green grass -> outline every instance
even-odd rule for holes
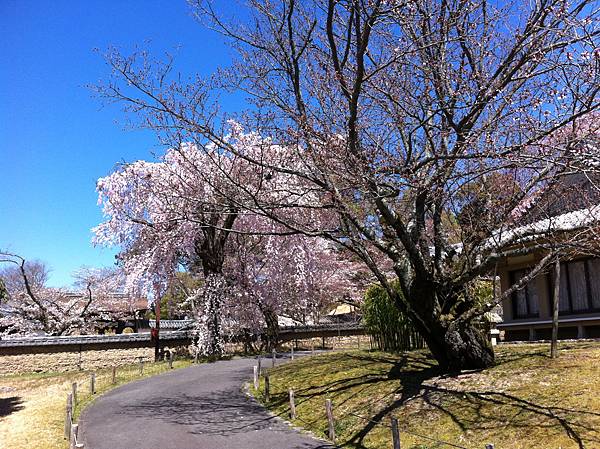
[[[64,428],[66,397],[71,391],[73,381],[78,383],[78,400],[74,415],[76,421],[83,409],[102,394],[118,386],[135,380],[169,371],[168,365],[165,361],[158,363],[145,363],[143,376],[139,376],[139,364],[119,366],[117,370],[117,382],[112,385],[112,369],[95,370],[96,376],[96,394],[91,395],[89,385],[91,371],[52,373],[33,373],[4,376],[0,376],[0,421],[0,449],[21,449],[27,447],[39,449],[65,449],[68,445],[63,436]],[[190,366],[190,360],[176,360],[173,365],[174,369]]]
[[[497,366],[483,371],[467,373],[452,377],[440,375],[436,363],[425,350],[399,355],[362,351],[337,352],[300,359],[270,370],[271,399],[267,405],[274,413],[286,419],[289,415],[288,388],[295,389],[297,418],[293,423],[320,436],[326,435],[327,427],[324,403],[327,398],[333,400],[337,443],[347,448],[391,448],[390,416],[396,416],[400,423],[402,449],[448,448],[429,439],[446,441],[463,447],[484,449],[486,443],[494,443],[496,449],[567,448],[600,448],[600,343],[575,343],[562,345],[559,360],[549,359],[549,345],[506,345],[497,348]],[[258,391],[253,392],[262,402],[263,381]]]

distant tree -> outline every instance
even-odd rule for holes
[[[265,184],[264,172],[258,172],[243,159],[210,145],[202,149],[194,144],[180,143],[156,162],[139,161],[122,166],[112,174],[98,181],[98,192],[107,220],[94,229],[96,244],[119,246],[120,251],[117,257],[128,276],[128,285],[132,288],[149,292],[166,300],[181,300],[185,294],[197,318],[199,345],[204,354],[214,356],[222,355],[224,335],[236,329],[255,328],[264,322],[276,341],[277,315],[283,313],[304,320],[336,295],[325,295],[339,286],[334,274],[343,264],[337,262],[332,247],[321,239],[313,241],[255,213],[248,213],[242,201],[250,195],[276,198],[280,201],[304,201],[312,195],[288,196],[292,187],[284,175],[271,176]],[[231,142],[241,153],[258,155],[290,164],[294,163],[294,153],[285,148],[275,147],[254,134],[237,132],[231,135]],[[240,310],[240,297],[244,297],[250,310]],[[321,220],[326,214],[318,213],[307,216],[313,220]],[[234,187],[239,196],[227,191]],[[240,184],[244,185],[245,193],[238,190]],[[179,273],[183,266],[186,274]]]
[[[175,277],[180,266],[184,266],[191,276],[202,278],[202,286],[193,296],[200,314],[199,343],[204,353],[218,356],[224,352],[221,317],[221,307],[227,293],[227,284],[222,272],[227,240],[239,212],[238,206],[221,191],[227,188],[227,178],[237,171],[236,160],[224,156],[215,149],[206,153],[191,145],[182,144],[170,151],[158,162],[140,161],[122,166],[112,174],[99,180],[97,186],[106,221],[95,228],[95,243],[108,246],[119,246],[118,258],[127,275],[129,287],[152,294],[156,302],[167,290],[169,281]]]
[[[121,282],[118,271],[110,269],[82,269],[75,274],[77,290],[47,287],[47,282],[49,270],[45,264],[39,261],[28,262],[22,256],[0,250],[0,263],[4,266],[0,271],[0,277],[6,287],[7,298],[5,302],[4,314],[0,319],[0,327],[5,335],[26,335],[40,332],[49,335],[62,335],[74,332],[83,333],[92,332],[98,320],[109,320],[114,298],[111,294]]]
[[[233,246],[230,257],[226,261],[227,273],[231,276],[235,291],[238,295],[234,296],[238,309],[241,308],[238,321],[241,326],[258,330],[266,326],[267,350],[277,343],[279,331],[278,318],[283,317],[305,324],[317,322],[321,314],[330,309],[332,304],[345,300],[356,299],[362,295],[362,285],[356,282],[355,276],[360,264],[354,262],[334,244],[324,239],[307,237],[301,234],[285,236],[236,234],[233,239]],[[253,228],[249,223],[245,223],[246,227]]]
[[[180,271],[176,273],[168,282],[165,292],[161,297],[161,319],[181,319],[185,316],[193,316],[195,305],[191,303],[190,299],[194,293],[201,288],[201,280],[195,277],[189,273]]]

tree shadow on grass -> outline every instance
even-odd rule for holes
[[[600,445],[600,413],[559,406],[551,406],[501,391],[484,391],[471,388],[448,388],[448,381],[462,376],[444,376],[433,359],[423,354],[414,355],[409,353],[403,356],[400,360],[377,354],[344,354],[366,366],[371,363],[390,368],[386,371],[379,369],[372,373],[314,384],[295,391],[299,403],[320,396],[333,398],[337,408],[344,404],[344,415],[335,416],[340,421],[353,417],[357,423],[363,421],[344,443],[356,448],[364,448],[365,437],[378,426],[387,425],[386,417],[398,411],[410,401],[415,400],[415,414],[420,415],[424,410],[435,411],[448,417],[463,432],[480,432],[501,431],[508,427],[512,429],[541,429],[547,432],[561,433],[560,429],[581,449],[587,444]],[[355,396],[376,398],[377,388],[392,380],[399,381],[399,386],[389,394],[389,400],[374,414],[366,410],[352,409],[351,402]],[[521,358],[539,357],[546,358],[541,353],[526,351],[527,353],[501,359],[500,364],[514,362]],[[274,399],[281,405],[287,400],[286,394]],[[378,404],[372,402],[369,408]],[[431,429],[433,436],[436,429]],[[408,426],[404,431],[410,432]]]
[[[500,430],[509,426],[512,429],[544,429],[548,432],[556,432],[556,424],[560,426],[568,437],[581,449],[585,448],[586,443],[600,443],[600,431],[597,427],[600,423],[600,413],[563,407],[543,405],[531,400],[524,399],[517,396],[500,391],[482,391],[463,389],[455,389],[426,385],[421,394],[421,398],[425,403],[449,417],[463,431],[487,431]],[[588,420],[594,420],[596,424],[588,424]]]
[[[23,404],[22,406],[23,401],[21,397],[13,396],[15,397],[0,398],[0,418],[5,417],[24,408]]]

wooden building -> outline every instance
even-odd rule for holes
[[[600,240],[595,246],[593,238],[584,251],[576,249],[562,255],[560,264],[559,313],[559,339],[600,338],[600,257]],[[524,212],[519,222],[521,226],[537,227],[541,229],[552,229],[553,238],[562,238],[566,241],[575,233],[585,228],[594,228],[600,220],[600,198],[597,181],[582,172],[563,179],[560,185],[549,186]],[[547,340],[551,338],[553,307],[553,267],[550,267],[529,282],[520,290],[513,293],[503,304],[503,321],[497,328],[504,332],[504,340],[510,341],[527,340]],[[530,271],[545,254],[537,250],[524,255],[506,259],[499,268],[501,289],[503,293]]]

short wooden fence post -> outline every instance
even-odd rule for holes
[[[264,394],[265,400],[266,402],[270,401],[270,383],[269,376],[268,372],[266,372],[264,378]]]
[[[72,415],[73,408],[72,407],[72,393],[67,394],[66,411],[64,431],[64,438],[66,439],[70,438],[71,433]]]
[[[144,362],[143,359],[140,358],[139,363],[139,374],[140,376],[143,375],[144,366]]]
[[[314,355],[314,342],[312,342],[311,345],[311,355]]]
[[[77,403],[77,382],[73,382],[72,385],[72,393],[73,405],[75,406]]]
[[[96,375],[95,373],[91,373],[90,376],[90,392],[92,395],[96,393],[96,389],[95,385]]]
[[[391,417],[391,429],[392,433],[393,449],[401,449],[401,445],[399,432],[398,423],[398,419],[394,417]]]
[[[294,348],[292,345],[291,350],[291,360],[294,360]]]
[[[173,359],[174,357],[173,352],[170,352],[169,358],[168,361],[169,365],[169,369],[173,369]]]
[[[290,419],[296,419],[295,399],[294,396],[294,390],[290,388],[289,391],[290,414]]]
[[[276,351],[277,350],[273,349],[272,354],[272,367],[275,367],[276,363]]]
[[[116,374],[117,368],[118,367],[114,366],[112,368],[112,384],[115,384],[116,382]]]
[[[261,355],[259,353],[257,363],[259,375],[261,373],[261,369],[262,359]]]
[[[255,390],[258,390],[259,386],[259,375],[258,366],[254,366],[253,369],[253,382]]]
[[[361,346],[361,337],[359,334],[357,337],[357,349],[360,350]]]
[[[325,405],[328,423],[328,434],[329,438],[331,441],[335,441],[335,436],[334,419],[333,415],[332,402],[330,399],[326,399]]]

